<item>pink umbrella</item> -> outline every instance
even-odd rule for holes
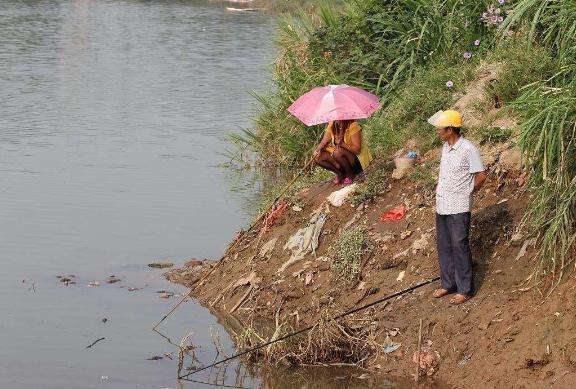
[[[315,88],[298,98],[287,110],[308,126],[310,126],[337,120],[347,120],[367,118],[374,112],[381,107],[378,97],[360,88],[344,85],[327,85],[329,86]]]

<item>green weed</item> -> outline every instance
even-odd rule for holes
[[[340,281],[348,284],[356,281],[361,269],[361,262],[363,253],[367,240],[367,231],[360,227],[355,227],[350,229],[343,231],[336,241],[330,246],[330,255],[332,259],[332,263],[331,267]]]
[[[540,260],[535,272],[538,277],[544,272],[560,280],[568,265],[574,262],[574,252],[576,236],[576,82],[576,65],[562,67],[562,71],[550,79],[534,83],[525,87],[522,95],[511,105],[523,120],[520,126],[520,144],[533,169],[530,184],[534,196],[526,219],[541,237]]]

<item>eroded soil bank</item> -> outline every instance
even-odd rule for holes
[[[288,322],[295,328],[315,323],[326,311],[338,313],[363,305],[438,275],[438,263],[435,240],[433,181],[437,174],[439,150],[433,150],[420,159],[415,174],[394,180],[386,162],[378,160],[367,173],[366,180],[380,179],[384,189],[373,198],[353,207],[349,200],[337,208],[326,201],[327,196],[341,188],[327,182],[310,187],[291,199],[282,215],[264,231],[259,227],[244,236],[221,262],[199,261],[166,274],[169,280],[195,288],[194,295],[201,303],[223,312],[233,313],[242,320],[255,317]],[[559,285],[547,300],[528,282],[534,263],[535,241],[523,233],[520,225],[529,196],[525,189],[526,178],[521,168],[516,145],[509,143],[484,146],[482,152],[490,172],[487,184],[477,195],[473,215],[471,238],[477,295],[461,306],[450,306],[448,298],[434,299],[431,295],[436,283],[356,314],[355,317],[371,320],[380,344],[401,345],[370,362],[369,369],[381,374],[410,377],[414,373],[420,318],[423,322],[422,345],[427,359],[423,362],[423,374],[457,388],[538,388],[547,387],[570,388],[576,380],[576,324],[575,320],[576,282],[572,278]],[[366,234],[358,276],[351,282],[344,282],[334,268],[331,248],[342,232],[360,226]],[[315,251],[286,267],[292,253],[284,246],[298,230],[308,225],[316,211],[326,215]],[[405,217],[398,221],[380,221],[383,212],[402,204],[408,208]]]

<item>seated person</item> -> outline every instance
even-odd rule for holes
[[[334,183],[338,185],[342,183],[346,185],[351,184],[356,176],[366,168],[372,159],[370,152],[362,136],[362,132],[361,128],[357,122],[352,120],[340,120],[338,121],[330,122],[326,128],[324,135],[314,152],[314,160],[316,164],[326,169],[335,173]]]

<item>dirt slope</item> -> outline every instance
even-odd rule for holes
[[[393,341],[402,344],[399,349],[382,357],[372,368],[387,374],[407,376],[414,372],[413,353],[416,349],[419,319],[424,323],[423,339],[426,351],[434,360],[429,373],[441,381],[457,387],[508,388],[574,387],[576,380],[576,357],[573,352],[576,341],[575,323],[576,282],[572,279],[564,283],[546,300],[524,281],[530,274],[534,249],[530,239],[517,232],[528,198],[514,149],[507,145],[491,145],[482,151],[490,168],[488,183],[476,197],[471,237],[477,295],[462,306],[450,306],[448,298],[434,299],[430,294],[437,284],[429,285],[388,303],[357,314],[371,317],[380,329],[398,329]],[[433,193],[419,181],[408,178],[393,180],[387,175],[387,189],[372,200],[353,208],[348,202],[340,207],[326,205],[326,196],[338,189],[328,182],[307,189],[293,199],[282,216],[263,234],[256,230],[249,234],[220,262],[186,267],[166,273],[170,280],[192,286],[210,272],[210,276],[196,286],[194,294],[198,300],[216,310],[233,313],[241,318],[255,315],[272,320],[278,309],[281,319],[292,321],[295,328],[315,322],[324,309],[339,312],[368,303],[389,294],[438,275],[438,263],[435,242]],[[329,247],[344,227],[364,226],[369,237],[363,253],[361,275],[354,284],[342,284],[331,267]],[[311,213],[320,207],[328,212],[316,252],[279,272],[291,255],[283,246],[291,235],[308,223]],[[408,212],[402,221],[384,222],[379,219],[383,212],[400,204],[407,204]],[[437,166],[437,153],[432,152],[419,163]],[[272,251],[260,255],[263,246],[276,239]],[[432,169],[423,171],[435,178],[437,172]],[[382,169],[385,164],[377,162],[372,169]]]

